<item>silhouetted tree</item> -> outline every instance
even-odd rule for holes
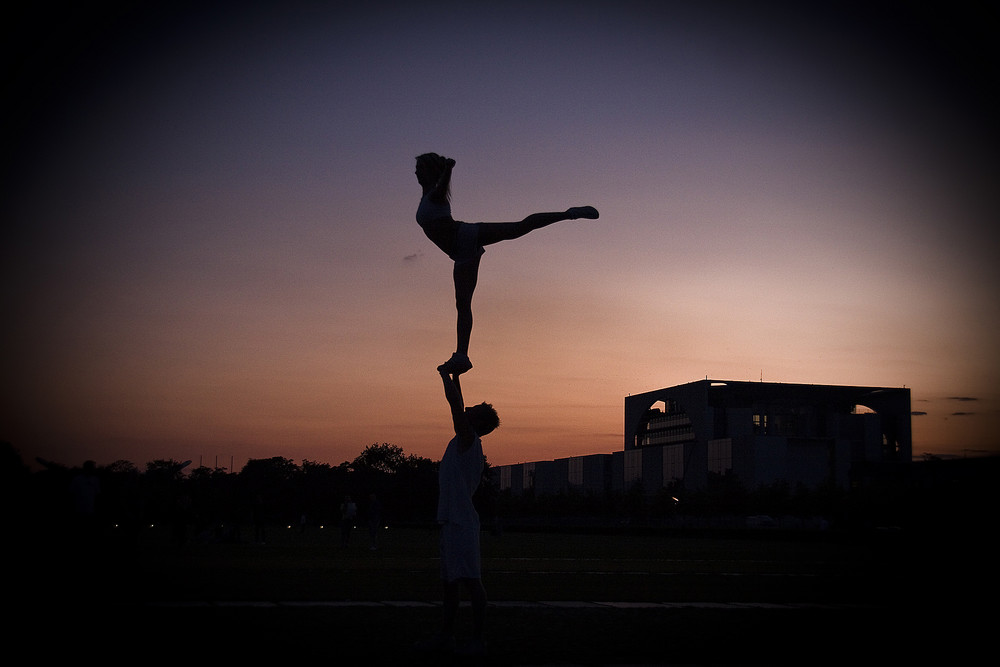
[[[356,471],[372,471],[387,474],[396,474],[406,463],[406,457],[402,448],[386,443],[369,445],[362,452],[351,464],[352,468]]]
[[[29,468],[23,463],[19,453],[10,442],[2,441],[0,445],[0,493],[2,493],[2,508],[0,516],[6,526],[18,525],[23,524],[27,526],[30,522],[30,517],[26,517],[23,510],[24,506],[35,507],[31,502],[27,504],[31,479]]]
[[[350,469],[343,465],[335,467],[328,464],[303,460],[296,482],[298,510],[300,516],[304,514],[310,523],[317,523],[329,524],[336,520],[336,509],[350,483]]]
[[[298,516],[295,505],[295,490],[293,484],[299,470],[297,466],[289,459],[281,457],[273,457],[266,459],[250,459],[238,475],[242,502],[252,510],[255,524],[278,522],[286,522]]]
[[[406,458],[405,462],[396,473],[392,491],[390,519],[394,517],[399,520],[418,521],[433,521],[436,515],[438,474],[439,463],[426,458],[412,455]],[[383,498],[383,507],[387,504]]]
[[[112,475],[123,474],[138,474],[138,469],[131,461],[120,459],[104,467],[105,471]]]

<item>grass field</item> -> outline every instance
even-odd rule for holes
[[[482,534],[483,571],[493,600],[592,600],[646,602],[797,602],[878,603],[885,590],[902,585],[888,544],[880,554],[872,544],[814,539],[682,538],[652,535],[596,534],[527,533]],[[378,551],[368,550],[367,536],[356,532],[348,549],[342,548],[338,534],[314,530],[303,535],[294,530],[270,530],[266,544],[191,544],[181,549],[148,546],[141,550],[135,573],[145,584],[141,590],[126,588],[119,593],[127,598],[139,594],[143,600],[438,600],[436,529],[383,530]]]
[[[492,603],[489,610],[490,664],[704,664],[834,662],[906,657],[917,647],[925,659],[933,650],[958,659],[976,638],[978,624],[952,605],[948,577],[937,577],[933,568],[952,567],[940,559],[947,548],[897,535],[840,536],[831,534],[788,535],[764,531],[729,534],[646,534],[609,531],[604,533],[518,532],[483,536],[484,579]],[[411,649],[413,642],[435,630],[438,614],[437,531],[420,528],[383,530],[378,551],[368,550],[367,536],[358,530],[345,550],[336,531],[271,528],[265,543],[170,544],[168,535],[151,530],[129,546],[100,546],[88,555],[79,544],[47,543],[24,566],[38,570],[23,616],[24,632],[13,635],[52,652],[85,650],[104,657],[105,664],[123,663],[140,655],[168,660],[206,659],[251,662],[321,660],[349,664],[461,664],[453,658],[417,656]]]

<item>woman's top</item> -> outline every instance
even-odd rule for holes
[[[465,223],[452,219],[450,204],[447,200],[443,202],[434,202],[426,194],[421,200],[415,217],[427,237],[455,262],[465,262],[477,260],[486,250],[478,243],[479,223]]]
[[[422,226],[437,219],[444,218],[452,218],[450,203],[446,199],[442,202],[438,202],[432,201],[428,195],[424,195],[421,199],[416,214],[416,220]]]

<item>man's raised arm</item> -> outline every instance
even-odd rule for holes
[[[458,375],[451,375],[443,371],[439,371],[442,379],[446,398],[450,407],[455,432],[463,449],[469,447],[475,439],[476,435],[469,422],[465,411],[465,407]]]

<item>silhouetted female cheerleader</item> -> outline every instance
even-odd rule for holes
[[[468,353],[473,320],[472,299],[477,284],[480,259],[487,245],[518,238],[532,231],[556,222],[581,218],[597,219],[600,213],[592,206],[574,207],[562,212],[535,213],[517,222],[488,222],[468,223],[454,220],[451,213],[450,200],[450,180],[455,161],[431,152],[416,157],[416,177],[422,189],[422,196],[416,214],[416,219],[428,238],[454,261],[453,273],[457,313],[457,349],[450,359],[439,367],[439,371],[454,374],[464,373],[472,368]]]

